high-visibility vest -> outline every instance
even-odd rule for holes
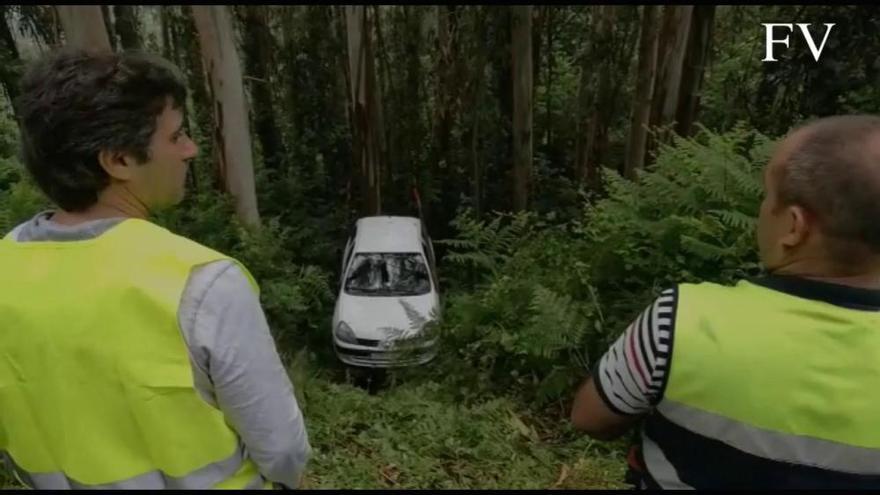
[[[0,448],[12,459],[17,474],[27,483],[38,488],[257,488],[268,487],[220,410],[204,401],[195,388],[191,364],[177,318],[179,303],[190,271],[197,265],[230,258],[141,219],[126,219],[95,239],[55,242],[16,242],[10,239],[0,240],[0,419]],[[256,292],[258,287],[242,265]]]
[[[880,482],[880,311],[851,309],[820,301],[802,298],[743,281],[732,287],[710,284],[680,285],[668,380],[663,397],[652,415],[648,417],[641,441],[645,464],[654,484],[667,488],[748,488],[767,487],[790,488],[877,488]]]

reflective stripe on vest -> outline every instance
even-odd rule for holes
[[[194,490],[217,486],[233,477],[237,478],[250,479],[245,486],[237,482],[230,488],[256,489],[269,488],[263,477],[250,466],[246,464],[242,455],[244,450],[240,447],[233,455],[226,459],[199,469],[183,477],[177,478],[166,475],[159,471],[153,471],[131,478],[110,483],[91,485],[80,483],[67,477],[63,472],[39,473],[29,473],[9,459],[15,474],[23,483],[33,488],[41,490],[99,489],[146,490],[171,489]]]
[[[222,412],[204,401],[195,389],[189,355],[176,318],[180,299],[192,267],[229,258],[143,220],[127,219],[93,240],[21,243],[0,239],[0,270],[6,278],[0,289],[0,401],[0,446],[17,464],[19,473],[37,485],[83,487],[148,484],[152,486],[206,488],[213,486],[240,488],[250,485],[259,473],[251,460],[244,458],[237,434],[228,426]]]
[[[669,379],[661,402],[646,423],[644,449],[646,465],[653,478],[663,487],[679,487],[681,483],[698,488],[772,487],[789,488],[830,487],[860,488],[880,485],[880,431],[874,423],[880,412],[880,312],[856,310],[796,297],[742,281],[734,287],[705,284],[680,286]]]
[[[649,473],[654,483],[660,484],[660,487],[664,489],[673,489],[684,490],[693,488],[680,480],[676,469],[666,457],[661,448],[649,437],[643,433],[642,436],[642,453],[646,466],[649,466]]]
[[[742,422],[732,421],[728,418],[671,401],[665,401],[658,406],[658,410],[668,419],[703,436],[716,439],[737,449],[753,455],[796,464],[802,464],[818,468],[856,474],[880,475],[880,450],[863,448],[817,438],[789,435],[748,425]]]

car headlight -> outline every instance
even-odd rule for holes
[[[357,338],[350,326],[343,321],[340,321],[337,325],[335,332],[336,337],[341,341],[351,344],[357,344]]]

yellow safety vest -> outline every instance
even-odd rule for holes
[[[662,400],[647,421],[643,436],[643,456],[654,483],[665,488],[760,488],[859,488],[880,486],[880,331],[880,311],[850,309],[820,301],[802,298],[744,281],[732,287],[706,283],[680,285],[675,320],[668,380]]]
[[[267,486],[221,411],[205,402],[195,389],[190,360],[177,318],[181,296],[192,267],[214,261],[230,258],[146,221],[128,218],[95,239],[58,242],[20,242],[0,239],[0,273],[5,281],[0,287],[0,449],[7,452],[24,482],[43,488],[238,488]]]

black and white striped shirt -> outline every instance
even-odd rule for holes
[[[670,360],[677,294],[677,289],[670,289],[663,292],[627,329],[608,350],[598,363],[594,373],[595,382],[600,394],[608,406],[618,414],[635,415],[647,412],[661,400]]]

